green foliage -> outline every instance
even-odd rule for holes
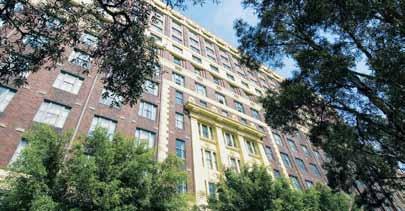
[[[213,210],[242,211],[295,211],[299,210],[306,211],[342,211],[357,210],[352,204],[351,198],[345,194],[332,192],[328,187],[317,183],[313,188],[303,191],[297,191],[293,189],[285,179],[281,179],[273,180],[272,176],[268,173],[267,169],[263,167],[254,166],[251,168],[242,168],[241,173],[237,173],[231,170],[226,171],[223,179],[218,188],[218,197],[209,199],[209,208]]]
[[[240,42],[240,48],[244,55],[243,59],[246,63],[255,65],[259,62],[281,65],[281,58],[287,56],[297,62],[298,70],[292,77],[282,82],[278,91],[270,91],[262,101],[266,111],[266,121],[272,127],[290,132],[300,124],[309,128],[312,142],[323,149],[329,157],[325,167],[328,171],[328,180],[332,188],[350,191],[355,188],[361,191],[358,200],[370,208],[392,201],[392,193],[405,189],[403,178],[397,176],[398,162],[405,163],[405,84],[405,2],[401,0],[379,2],[375,1],[340,0],[332,1],[310,0],[301,1],[259,0],[244,0],[243,5],[254,10],[259,20],[257,25],[251,26],[239,19],[235,26]],[[366,70],[356,69],[361,61]]]
[[[163,163],[157,162],[154,157],[154,153],[142,145],[136,145],[133,140],[116,135],[111,142],[105,130],[98,129],[82,143],[76,143],[68,155],[64,148],[69,140],[69,134],[59,134],[49,127],[41,125],[36,127],[24,135],[29,145],[10,169],[14,172],[6,180],[6,189],[0,200],[0,210],[117,210],[187,210],[188,196],[177,193],[177,185],[186,179],[186,174],[182,169],[182,162],[173,156],[169,156]]]

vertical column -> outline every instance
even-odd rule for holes
[[[160,111],[159,132],[159,137],[157,149],[157,157],[158,161],[162,161],[166,159],[168,155],[168,149],[169,127],[169,122],[170,102],[169,104],[170,98],[170,87],[166,79],[163,79],[161,83],[161,100]]]
[[[246,143],[243,136],[241,136],[238,132],[236,135],[240,145],[241,155],[245,165],[249,164],[251,160],[249,154],[249,152],[248,152],[246,147]]]
[[[220,157],[222,166],[223,168],[228,167],[228,157],[225,144],[222,128],[218,126],[216,126],[217,142],[217,153]],[[223,170],[225,169],[221,169],[219,170]]]
[[[202,161],[201,147],[199,134],[198,131],[198,121],[191,114],[191,131],[192,135],[191,139],[192,139],[193,161],[194,179],[196,202],[197,205],[206,204],[205,195],[205,181],[204,183],[205,178],[204,176],[205,174]]]

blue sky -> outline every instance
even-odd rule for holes
[[[233,24],[235,20],[241,18],[250,23],[255,23],[257,19],[251,10],[247,10],[242,8],[241,1],[237,0],[222,0],[219,4],[215,4],[208,0],[207,3],[202,6],[189,6],[185,11],[181,11],[182,13],[217,36],[225,40],[234,47],[238,46],[237,42],[237,38],[235,32],[233,28]],[[287,77],[291,75],[291,71],[295,69],[293,61],[286,59],[284,68],[278,69],[273,69],[282,76]]]
[[[253,24],[257,21],[257,19],[251,10],[247,10],[242,8],[240,0],[219,0],[222,1],[218,4],[214,4],[211,0],[207,0],[207,3],[202,6],[190,6],[184,11],[180,11],[186,16],[190,18],[203,27],[217,36],[223,39],[236,48],[238,46],[237,39],[235,32],[233,28],[233,24],[236,19],[241,18],[250,23]],[[292,72],[297,69],[292,59],[287,59],[287,57],[284,61],[284,66],[281,68],[276,68],[272,69],[284,77],[290,77]],[[360,60],[354,70],[365,73],[370,73],[365,60]]]

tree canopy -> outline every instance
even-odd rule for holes
[[[220,211],[224,210],[231,211],[294,211],[300,210],[323,211],[341,211],[358,210],[353,205],[353,200],[346,194],[333,192],[327,187],[318,183],[313,187],[304,191],[300,191],[293,189],[285,179],[280,179],[274,180],[265,167],[254,166],[251,168],[242,168],[240,173],[231,170],[227,170],[223,179],[218,186],[217,198],[213,197],[209,199],[209,208],[214,211]]]
[[[124,103],[135,104],[143,90],[142,86],[147,79],[151,79],[159,67],[157,54],[153,39],[147,36],[145,32],[151,21],[155,21],[154,9],[149,2],[138,0],[133,1],[123,0],[117,0],[107,1],[103,0],[85,1],[62,0],[54,1],[8,0],[2,0],[0,4],[0,83],[5,84],[13,84],[18,87],[27,83],[26,76],[30,73],[34,73],[41,69],[53,70],[57,64],[67,60],[66,50],[69,46],[91,58],[91,64],[100,75],[105,87],[110,93],[119,97],[120,101],[115,103]],[[184,8],[189,4],[202,4],[206,0],[164,0],[166,4],[171,7]],[[95,44],[90,46],[83,46],[83,33],[89,33]],[[86,67],[82,73],[88,73],[90,67]]]
[[[405,189],[404,177],[398,174],[398,162],[405,163],[405,5],[405,1],[400,0],[384,1],[359,1],[355,0],[335,1],[308,0],[302,1],[279,1],[243,0],[243,6],[253,9],[258,18],[258,25],[250,25],[239,19],[235,25],[245,63],[252,64],[259,62],[274,65],[281,65],[283,57],[289,57],[297,63],[297,70],[292,77],[282,82],[278,90],[269,90],[262,102],[266,112],[266,121],[272,127],[290,132],[300,125],[308,128],[311,141],[324,150],[329,158],[324,167],[328,170],[329,185],[333,188],[349,191],[354,187],[361,191],[359,200],[371,207],[377,206],[390,201],[393,192]]]
[[[67,154],[65,145],[69,140],[70,134],[58,134],[54,129],[47,126],[38,126],[23,135],[29,144],[23,151],[21,155],[12,165],[10,174],[2,184],[3,189],[0,199],[0,210],[36,210],[40,211],[49,210],[152,210],[188,210],[188,196],[177,191],[178,185],[186,180],[186,174],[183,168],[183,163],[174,156],[170,156],[161,163],[157,162],[152,151],[141,145],[136,145],[134,141],[117,135],[111,140],[105,130],[98,129],[83,141],[77,140],[71,152]]]

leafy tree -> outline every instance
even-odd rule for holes
[[[134,0],[115,0],[73,1],[69,0],[47,1],[13,0],[1,0],[0,5],[0,22],[1,26],[0,41],[1,54],[0,61],[0,83],[5,84],[13,83],[18,87],[27,83],[26,74],[43,69],[51,70],[56,68],[56,64],[66,60],[66,54],[67,46],[73,47],[77,50],[85,53],[93,58],[92,63],[100,74],[106,89],[115,95],[120,96],[123,102],[133,105],[142,93],[142,86],[146,79],[151,79],[158,68],[158,59],[153,40],[145,35],[145,31],[148,27],[150,20],[154,21],[153,8],[148,1]],[[200,4],[206,0],[164,0],[169,6],[185,8],[187,3]],[[96,37],[97,45],[88,47],[80,45],[83,32],[89,33]],[[89,69],[84,69],[83,73],[88,73]]]
[[[66,144],[69,140],[69,134],[59,134],[53,129],[48,126],[37,126],[23,136],[30,143],[11,168],[11,174],[6,180],[2,187],[6,187],[3,194],[0,198],[0,210],[119,210],[187,210],[187,195],[177,193],[177,184],[185,180],[186,174],[182,169],[182,163],[174,156],[169,156],[162,164],[156,161],[152,152],[141,145],[135,145],[133,140],[116,135],[111,141],[105,130],[98,129],[82,143],[78,140],[70,153],[66,152]]]
[[[296,62],[298,69],[292,77],[282,82],[278,91],[269,90],[262,102],[266,112],[266,121],[270,126],[290,132],[299,125],[307,127],[313,143],[322,148],[329,158],[325,165],[328,172],[329,186],[350,192],[353,187],[361,192],[359,200],[370,207],[379,206],[385,202],[390,202],[393,192],[405,189],[404,176],[397,176],[398,162],[405,163],[405,29],[405,2],[401,0],[381,1],[334,0],[330,1],[312,0],[298,1],[262,0],[243,0],[244,6],[254,10],[258,18],[258,25],[252,26],[239,19],[235,25],[240,43],[240,49],[243,53],[243,61],[254,66],[259,62],[274,65],[281,65],[281,58],[287,56]],[[359,63],[364,63],[366,71],[359,70]]]
[[[212,197],[209,201],[209,208],[214,211],[218,210],[237,211],[288,211],[304,210],[319,211],[340,211],[357,210],[352,205],[352,199],[345,194],[332,192],[328,187],[318,184],[313,187],[304,191],[299,191],[292,189],[288,182],[283,179],[273,180],[265,167],[254,166],[251,168],[242,168],[241,173],[237,173],[231,170],[227,170],[223,179],[219,185],[217,198]]]

